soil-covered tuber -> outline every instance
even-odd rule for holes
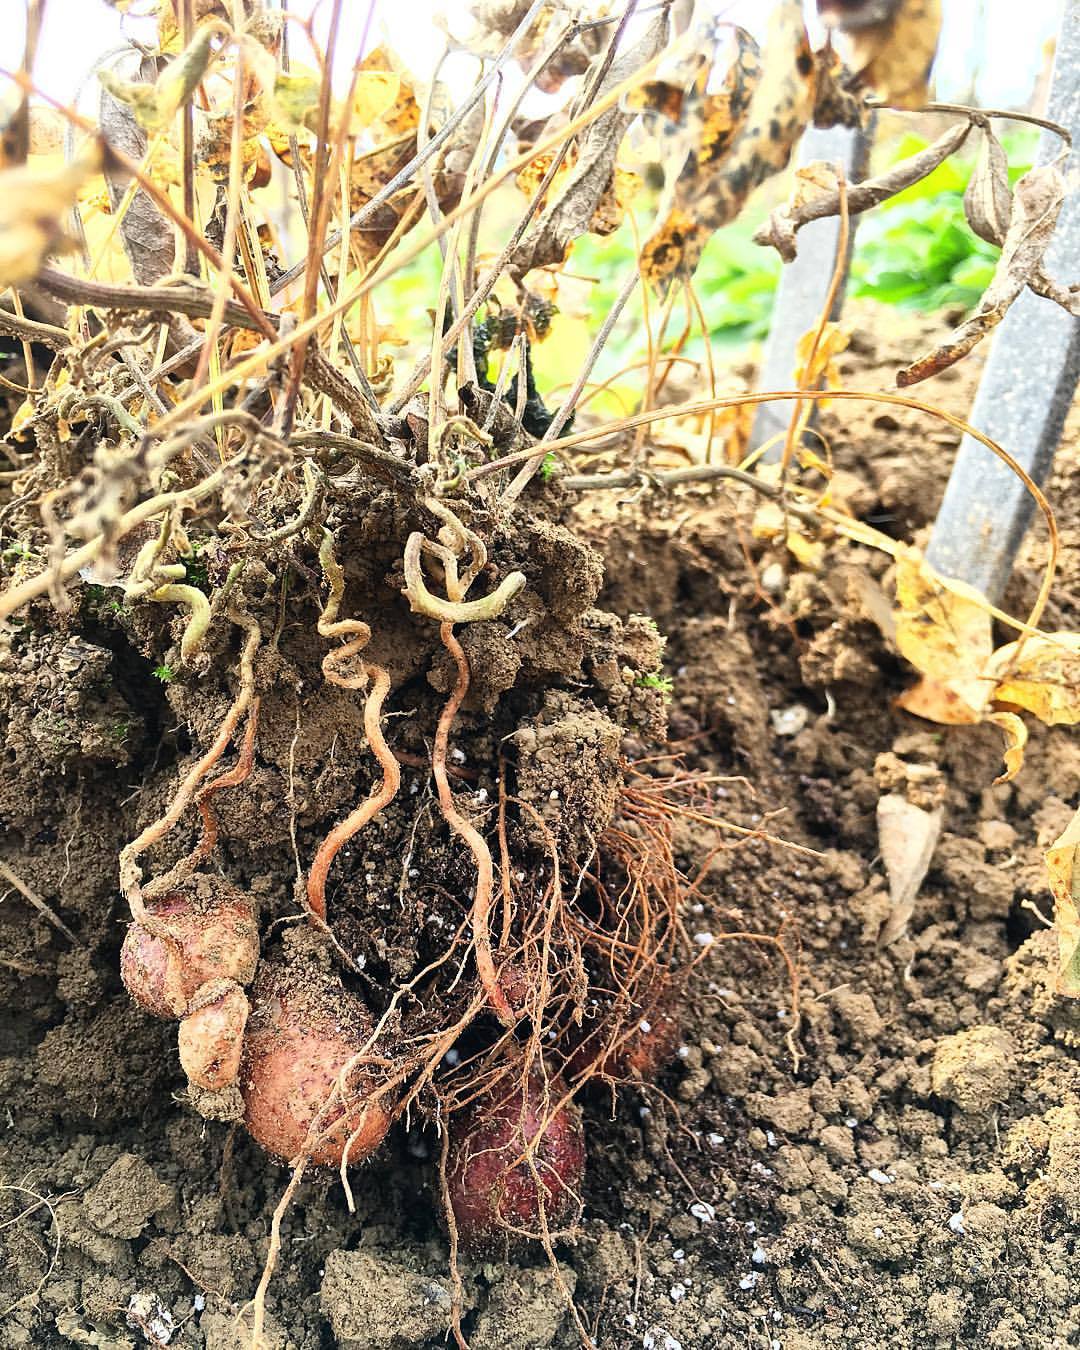
[[[317,1164],[339,1165],[347,1148],[349,1162],[361,1162],[382,1142],[391,1121],[391,1103],[374,1093],[385,1072],[373,1072],[369,1063],[376,1057],[364,1051],[374,1026],[363,1001],[346,989],[337,976],[309,956],[292,951],[285,962],[264,962],[252,992],[252,1011],[246,1034],[240,1081],[247,1131],[268,1151],[287,1161],[305,1154]],[[343,1085],[338,1081],[348,1065]]]
[[[163,1018],[184,1016],[191,1001],[203,985],[220,978],[244,985],[252,980],[259,955],[259,937],[252,903],[244,893],[219,877],[200,873],[146,904],[150,918],[163,926],[166,937],[136,922],[129,928],[122,947],[120,967],[124,984],[135,1001],[148,1012]]]
[[[248,1000],[243,990],[232,980],[217,980],[204,985],[194,1001],[194,1005],[180,1023],[178,1042],[180,1062],[190,1082],[198,1087],[211,1091],[218,1091],[236,1082],[241,1062],[244,1032],[249,1012]]]
[[[468,1248],[482,1253],[517,1237],[541,1237],[574,1223],[580,1210],[579,1193],[584,1174],[585,1142],[580,1110],[571,1102],[559,1105],[565,1089],[533,1072],[524,1085],[517,1079],[505,1079],[488,1095],[476,1101],[459,1119],[453,1119],[447,1170],[448,1195],[461,1242]]]

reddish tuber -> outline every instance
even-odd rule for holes
[[[298,1158],[317,1136],[320,1142],[307,1154],[314,1163],[339,1166],[347,1144],[349,1162],[360,1162],[380,1144],[389,1127],[391,1106],[386,1097],[372,1097],[381,1076],[362,1063],[348,1071],[344,1101],[334,1090],[343,1068],[363,1051],[374,1027],[363,1001],[344,987],[336,975],[305,954],[293,951],[285,962],[263,962],[252,993],[252,1010],[245,1039],[240,1085],[244,1101],[246,1129],[268,1151],[288,1161]],[[308,1141],[309,1129],[319,1116],[317,1135]]]
[[[680,1022],[667,1011],[657,1010],[647,1016],[643,1016],[630,1028],[613,1037],[611,1029],[605,1025],[591,1033],[572,1050],[564,1066],[564,1073],[571,1082],[595,1075],[621,1083],[653,1082],[674,1058],[681,1034]]]
[[[258,959],[259,939],[253,906],[247,896],[222,878],[199,873],[165,894],[147,902],[148,914],[168,929],[168,939],[137,923],[131,925],[122,946],[120,964],[122,980],[134,1000],[147,1011],[159,1017],[183,1017],[198,990],[211,980],[228,979],[243,985],[251,982]]]
[[[585,1143],[580,1111],[572,1102],[558,1107],[564,1090],[558,1082],[545,1082],[539,1073],[533,1073],[524,1085],[518,1079],[507,1079],[466,1110],[461,1121],[452,1118],[447,1173],[448,1195],[461,1242],[478,1253],[518,1236],[540,1237],[575,1222],[580,1210],[579,1192],[584,1173]],[[524,1156],[530,1145],[534,1145],[530,1157]]]

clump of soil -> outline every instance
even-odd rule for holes
[[[1052,991],[1052,942],[1029,905],[1047,903],[1041,856],[1080,794],[1080,751],[1036,727],[1021,778],[995,788],[1000,741],[984,728],[930,728],[891,706],[909,676],[884,641],[867,600],[889,560],[840,544],[818,575],[740,535],[745,503],[716,489],[578,504],[555,483],[543,489],[543,509],[493,538],[491,582],[519,567],[529,583],[500,620],[460,630],[474,678],[451,740],[455,788],[477,813],[498,802],[500,776],[527,806],[508,823],[518,899],[542,884],[552,838],[584,888],[596,845],[620,818],[632,756],[639,771],[706,774],[709,810],[749,835],[673,818],[671,857],[688,884],[680,923],[694,970],[675,984],[679,1037],[660,1079],[616,1092],[600,1079],[583,1093],[588,1154],[579,1237],[558,1245],[556,1270],[540,1249],[460,1261],[462,1327],[473,1348],[576,1346],[581,1323],[600,1347],[852,1346],[1065,1346],[1076,1329],[1070,1267],[1080,1191],[1080,1014]],[[118,955],[127,919],[115,882],[118,850],[161,811],[235,696],[236,630],[216,627],[204,671],[162,682],[151,673],[175,640],[166,611],[119,611],[107,587],[78,585],[64,627],[41,605],[6,637],[0,665],[6,774],[0,797],[7,865],[72,928],[75,944],[15,891],[0,910],[0,978],[10,1018],[0,1040],[0,1076],[7,1110],[0,1205],[2,1345],[239,1347],[287,1171],[227,1121],[206,1121],[191,1108],[175,1056],[175,1028],[140,1013],[119,984]],[[368,656],[392,673],[387,736],[404,763],[400,796],[333,864],[328,919],[354,970],[347,977],[377,1015],[466,919],[476,870],[443,826],[430,784],[430,737],[455,675],[435,624],[411,614],[400,592],[401,521],[391,494],[357,494],[330,522],[348,581],[341,611],[372,623]],[[374,1160],[352,1174],[353,1214],[332,1172],[306,1175],[282,1224],[283,1257],[267,1298],[267,1347],[443,1345],[454,1291],[441,1212],[438,1133],[419,1114],[397,1124]],[[300,914],[296,887],[322,836],[379,778],[363,734],[362,699],[323,680],[313,633],[322,598],[311,555],[298,549],[288,603],[270,566],[246,574],[242,601],[264,624],[256,766],[242,789],[217,794],[220,840],[214,866],[256,900],[265,944]],[[842,405],[821,422],[862,518],[916,542],[935,512],[956,437],[916,414]],[[889,893],[877,857],[875,768],[881,755],[941,773],[946,826],[905,936],[882,947]],[[891,321],[861,323],[843,375],[858,388],[889,378],[912,345]],[[1050,488],[1066,540],[1077,527],[1068,434]],[[968,407],[979,362],[936,379],[927,396],[955,412]],[[196,822],[186,820],[152,857],[160,871],[192,848]],[[1013,584],[1014,609],[1033,591],[1040,556],[1036,534]],[[758,938],[780,932],[798,971],[798,1025],[783,952]],[[394,1025],[402,1037],[424,1025],[420,999]],[[1050,623],[1077,627],[1065,587]]]

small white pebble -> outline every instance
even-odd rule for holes
[[[675,1283],[671,1288],[669,1292],[671,1300],[676,1303],[685,1298],[687,1290],[685,1285],[681,1283]]]
[[[524,882],[526,875],[524,871],[517,871],[516,878],[519,883]]]
[[[715,1219],[715,1208],[709,1203],[702,1201],[698,1201],[691,1205],[689,1211],[691,1215],[703,1223],[712,1223]]]
[[[466,756],[464,752],[457,748],[455,748],[450,751],[450,758],[459,764],[463,764],[466,760]]]
[[[475,801],[479,804],[485,803],[488,799],[488,793],[487,789],[482,787],[475,793]]]
[[[777,1147],[777,1137],[771,1129],[766,1132],[766,1140],[769,1147]]]
[[[676,1053],[679,1059],[685,1061],[689,1058],[690,1052],[690,1047],[684,1044],[679,1046]]]
[[[194,1296],[193,1302],[195,1311],[200,1312],[204,1310],[206,1305],[206,1297],[201,1293],[199,1293]]]
[[[679,1248],[672,1253],[672,1259],[676,1262],[682,1262],[685,1258],[685,1253],[683,1249]]]
[[[844,1124],[849,1128],[855,1128],[859,1123],[857,1118],[851,1116],[844,1118]]]
[[[873,1230],[873,1237],[880,1239],[884,1237],[884,1230],[880,1227],[875,1227]]]
[[[776,1017],[781,1020],[785,1019],[788,1015],[788,1010],[783,1008],[776,1010]]]
[[[555,801],[559,800],[560,795],[557,789],[553,789],[549,794],[549,800]]]
[[[955,1233],[962,1236],[965,1232],[964,1220],[962,1211],[958,1210],[949,1217],[948,1224],[949,1228]]]
[[[650,1033],[652,1029],[651,1023],[646,1020],[641,1020],[639,1023],[639,1029],[642,1034],[646,1035]]]
[[[867,1176],[872,1180],[879,1184],[886,1185],[891,1184],[895,1181],[895,1177],[889,1175],[877,1168],[872,1168],[867,1171]]]
[[[450,1067],[456,1066],[460,1061],[460,1054],[457,1049],[451,1048],[446,1053],[444,1057],[444,1062]]]
[[[711,1132],[706,1135],[706,1140],[710,1146],[716,1148],[722,1145],[725,1137],[715,1132]]]
[[[757,1244],[754,1248],[751,1254],[751,1260],[754,1265],[764,1265],[767,1258],[767,1253],[761,1245]]]
[[[420,869],[413,867],[408,869],[408,876],[410,879],[414,879],[420,875]]]
[[[696,944],[702,947],[707,947],[713,943],[714,939],[712,934],[707,930],[696,932],[693,939]]]
[[[738,1284],[739,1290],[748,1291],[754,1289],[760,1277],[760,1273],[755,1271],[750,1271],[740,1278]]]

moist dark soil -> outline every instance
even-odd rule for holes
[[[572,498],[553,480],[492,550],[493,579],[521,566],[529,584],[500,621],[461,629],[474,680],[450,741],[459,799],[485,820],[503,771],[532,810],[510,828],[522,886],[544,865],[545,837],[581,865],[618,815],[627,770],[710,774],[711,810],[750,837],[675,817],[671,847],[687,884],[682,921],[694,965],[664,1017],[671,1051],[652,1083],[582,1092],[588,1155],[581,1225],[556,1247],[557,1274],[541,1248],[462,1262],[464,1331],[473,1350],[538,1350],[581,1343],[568,1298],[595,1345],[614,1348],[1061,1347],[1078,1344],[1074,1269],[1080,1222],[1080,1011],[1054,994],[1043,853],[1080,798],[1080,748],[1036,726],[1021,777],[995,788],[1002,745],[993,728],[931,726],[892,705],[912,678],[878,627],[891,564],[885,554],[833,540],[817,573],[751,535],[752,501],[717,489]],[[66,619],[36,605],[0,641],[1,822],[5,865],[69,927],[76,943],[5,880],[0,918],[0,980],[9,1014],[0,1027],[0,1346],[246,1347],[249,1312],[288,1172],[230,1122],[194,1111],[176,1057],[175,1026],[140,1012],[119,983],[118,955],[128,916],[117,886],[118,850],[162,811],[235,697],[236,629],[216,626],[200,669],[163,681],[153,673],[181,629],[166,607],[123,608],[109,586],[77,584]],[[333,521],[348,582],[343,610],[372,624],[370,655],[392,674],[387,737],[404,762],[402,793],[334,864],[328,918],[353,967],[347,978],[376,1014],[465,920],[475,875],[468,852],[446,834],[430,778],[431,734],[455,674],[434,626],[404,605],[394,498],[360,489]],[[452,1288],[432,1123],[420,1112],[396,1124],[377,1155],[352,1173],[353,1214],[334,1171],[308,1174],[282,1224],[282,1257],[267,1299],[270,1350],[393,1350],[446,1344]],[[327,828],[368,792],[377,775],[363,735],[363,697],[322,680],[318,574],[298,547],[288,595],[270,565],[245,575],[243,601],[277,640],[259,656],[261,707],[254,772],[240,790],[219,793],[220,843],[212,865],[256,899],[266,952],[299,915],[298,882]],[[924,542],[952,460],[957,434],[916,411],[838,403],[821,420],[851,510],[892,537]],[[876,838],[878,796],[913,772],[942,796],[945,826],[905,935],[882,944],[891,905]],[[856,332],[842,369],[848,388],[879,389],[944,324],[855,309]],[[1080,628],[1077,416],[1072,417],[1050,486],[1067,556],[1046,626]],[[924,386],[924,398],[964,414],[982,365],[978,356]],[[1014,613],[1031,603],[1044,554],[1034,529],[1007,597]],[[192,847],[196,823],[187,821],[151,856],[161,870]],[[798,1001],[779,949],[748,938],[780,932],[796,964]]]

